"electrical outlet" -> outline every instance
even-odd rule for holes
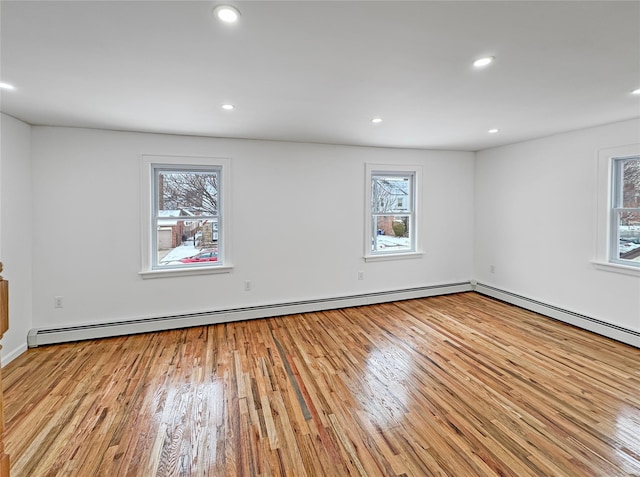
[[[358,271],[358,280],[364,280],[364,272],[362,271]]]
[[[491,274],[495,273],[495,267],[494,265],[490,265],[490,273],[493,273]]]
[[[61,296],[55,296],[54,299],[54,308],[63,308],[63,297]]]
[[[244,283],[244,290],[247,291],[251,291],[252,285],[250,280],[246,280]]]

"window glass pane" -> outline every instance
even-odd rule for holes
[[[411,200],[410,177],[384,176],[372,176],[372,213],[397,212],[406,212],[411,211],[412,207]]]
[[[157,266],[182,266],[202,263],[211,265],[217,262],[219,224],[217,219],[196,220],[192,217],[176,216],[161,216],[165,213],[173,211],[160,211],[161,217],[157,219],[156,234]]]
[[[618,227],[619,245],[617,258],[621,260],[627,260],[635,262],[640,262],[640,211],[617,211],[618,217],[617,223]]]
[[[372,242],[372,251],[377,252],[387,252],[408,251],[412,250],[412,225],[409,215],[377,215],[373,217],[374,219],[374,239]]]
[[[623,166],[622,193],[622,208],[640,208],[640,159],[632,159],[624,162]]]
[[[158,170],[157,175],[157,202],[156,206],[158,211],[185,211],[194,215],[218,215],[218,209],[219,173],[210,171],[184,171]]]

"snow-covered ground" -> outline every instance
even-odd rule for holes
[[[406,237],[398,237],[387,235],[378,235],[377,240],[378,250],[393,249],[399,250],[406,249],[410,249],[411,245],[410,239]]]
[[[619,247],[619,251],[620,255],[624,254],[633,250],[640,248],[640,244],[632,242],[620,241]],[[640,262],[640,256],[630,260]]]
[[[640,248],[640,225],[621,225],[619,229],[620,238],[619,249],[619,253],[623,254]],[[636,261],[640,262],[640,257],[637,257],[631,261]]]
[[[193,256],[200,252],[200,248],[193,246],[193,241],[186,241],[181,245],[173,249],[167,254],[159,260],[159,264],[164,265],[180,261],[181,259]]]
[[[160,265],[167,265],[173,263],[179,263],[181,259],[193,256],[199,253],[201,249],[193,246],[193,241],[186,241],[181,245],[173,249],[158,261]],[[399,237],[384,235],[377,236],[378,250],[398,250],[410,248],[410,240],[405,237]],[[621,254],[640,248],[640,243],[621,241],[619,249]],[[640,261],[640,257],[633,260]]]

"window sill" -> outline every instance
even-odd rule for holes
[[[227,266],[205,267],[184,268],[161,270],[148,270],[139,272],[139,275],[144,279],[167,278],[172,277],[187,276],[202,275],[217,274],[230,273],[234,266],[229,265]]]
[[[408,252],[404,253],[391,253],[375,255],[365,255],[364,258],[365,262],[388,261],[392,260],[413,259],[420,258],[425,254],[422,252]]]
[[[599,270],[618,273],[633,276],[640,277],[640,268],[625,265],[599,261],[592,261],[593,267]]]

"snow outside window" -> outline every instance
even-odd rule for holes
[[[209,158],[187,158],[167,156],[143,156],[142,162],[143,194],[143,241],[142,278],[150,278],[198,273],[215,273],[229,270],[229,265],[225,261],[227,245],[225,228],[227,223],[223,215],[228,171],[228,160]]]
[[[419,166],[383,166],[371,164],[367,166],[367,188],[368,216],[366,222],[366,232],[365,259],[418,255],[418,226],[417,222],[418,190],[420,171]]]
[[[611,219],[610,234],[610,261],[629,266],[640,267],[640,156],[616,158],[612,160],[612,191],[610,215]]]

